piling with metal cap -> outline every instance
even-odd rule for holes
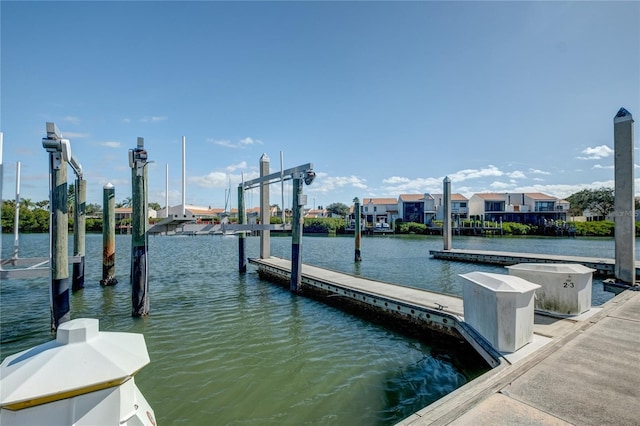
[[[85,261],[85,242],[86,220],[86,180],[77,177],[75,184],[74,229],[74,256],[79,257],[79,261],[73,263],[72,286],[72,291],[77,291],[84,288],[85,276],[84,277]]]
[[[115,188],[111,183],[107,183],[103,188],[103,243],[102,266],[102,277],[100,284],[104,286],[114,285],[118,282],[115,276]]]
[[[631,114],[626,109],[621,108],[614,118],[614,163],[615,191],[614,210],[615,232],[615,276],[619,280],[632,285],[635,281],[635,201],[634,178],[634,140],[633,125],[634,121]]]
[[[59,325],[70,320],[69,283],[68,252],[68,210],[67,167],[70,150],[68,141],[63,141],[54,123],[47,123],[47,138],[43,140],[43,145],[49,153],[50,185],[50,234],[51,298],[51,330],[56,331]]]
[[[353,199],[354,205],[355,229],[354,228],[355,240],[355,256],[354,261],[358,262],[362,260],[361,255],[361,221],[360,202],[358,197]]]
[[[265,259],[270,257],[270,231],[268,227],[270,223],[269,186],[269,182],[265,181],[260,183],[260,223],[262,226],[260,236],[260,258]],[[263,154],[260,159],[259,164],[260,176],[261,178],[269,175],[269,165],[270,161],[267,155]]]
[[[244,231],[245,230],[241,230],[238,236],[238,243],[239,265],[239,272],[246,272],[247,267],[246,264],[245,246],[246,242],[246,235]],[[241,225],[245,223],[244,189],[242,184],[238,186],[238,224]]]
[[[443,228],[444,250],[450,250],[451,248],[452,231],[451,218],[451,180],[448,176],[443,179]]]
[[[135,149],[130,150],[130,166],[132,170],[132,241],[131,264],[132,308],[132,315],[137,317],[148,315],[149,311],[148,266],[148,256],[147,227],[148,217],[147,152],[144,148],[144,139],[139,137]]]
[[[301,244],[304,218],[302,212],[305,202],[302,189],[303,179],[297,175],[293,180],[293,200],[292,205],[293,209],[292,226],[292,241],[291,270],[290,291],[295,292],[299,290],[301,282],[301,268],[302,264],[301,257]]]

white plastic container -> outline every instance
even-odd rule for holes
[[[480,272],[472,272],[460,275],[465,280],[463,290],[464,320],[484,337],[498,352],[511,353],[516,351],[533,340],[534,308],[534,293],[541,286],[515,276],[500,274]]]
[[[595,270],[579,264],[539,263],[521,263],[516,265],[507,266],[510,275],[517,276],[540,285],[541,289],[536,292],[535,308],[542,311],[565,315],[579,315],[591,309],[592,289],[592,277]]]
[[[98,319],[76,319],[62,324],[57,328],[57,339],[8,357],[0,364],[0,424],[5,425],[133,425],[156,425],[154,412],[135,384],[133,375],[150,361],[143,335],[130,333],[99,332]]]

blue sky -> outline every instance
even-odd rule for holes
[[[22,163],[21,196],[36,201],[48,198],[48,161],[41,143],[47,121],[55,122],[83,166],[88,184],[88,202],[102,204],[102,187],[108,182],[115,184],[118,201],[132,195],[127,152],[143,136],[150,160],[149,201],[165,205],[165,166],[169,164],[169,204],[181,203],[181,137],[187,138],[187,204],[224,208],[225,191],[231,181],[234,193],[242,172],[247,180],[257,176],[260,155],[269,155],[272,173],[279,170],[282,150],[285,169],[311,162],[318,176],[313,184],[304,188],[310,208],[338,201],[349,205],[354,197],[396,197],[402,193],[441,193],[444,176],[452,178],[452,190],[469,196],[476,192],[542,192],[562,198],[582,189],[613,185],[613,118],[621,106],[635,115],[635,134],[640,113],[640,2],[54,2],[0,2],[1,34],[1,129],[4,134],[4,199],[14,198],[16,161]],[[280,186],[274,184],[270,201],[280,204]],[[248,196],[247,206],[258,206],[258,192]],[[290,206],[291,192],[287,184],[285,206]]]

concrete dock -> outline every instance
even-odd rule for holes
[[[605,304],[596,314],[581,320],[559,320],[541,324],[536,314],[535,336],[550,338],[550,342],[510,363],[504,363],[399,423],[412,426],[433,425],[634,425],[640,424],[640,304],[640,292],[626,291]]]
[[[432,321],[436,327],[462,334],[493,368],[486,373],[402,421],[399,425],[543,425],[640,425],[640,297],[640,291],[624,291],[605,304],[576,317],[562,318],[536,313],[534,321],[534,340],[513,354],[500,354],[490,348],[463,321],[463,306],[461,298],[380,282],[307,265],[302,266],[302,281],[304,285],[315,286],[347,299],[369,304],[376,309],[391,311],[409,322]],[[249,259],[268,278],[283,279],[290,270],[290,261],[278,258]]]
[[[596,270],[595,274],[608,277],[614,276],[615,260],[611,258],[602,258],[575,256],[509,252],[455,249],[448,250],[430,250],[430,255],[437,259],[466,262],[502,265],[506,266],[521,263],[572,263],[581,264],[585,266]],[[640,278],[640,262],[636,261],[636,279]]]

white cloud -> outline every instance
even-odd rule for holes
[[[131,119],[127,118],[124,118],[122,121],[127,124],[131,123]]]
[[[225,168],[225,170],[229,173],[231,173],[237,170],[243,170],[247,168],[247,162],[245,161],[243,161],[239,163],[234,165],[230,165]]]
[[[521,171],[515,170],[517,171],[514,171],[507,173],[507,176],[513,179],[522,179],[526,178],[526,175]]]
[[[453,182],[461,182],[470,179],[476,179],[485,177],[498,176],[503,176],[504,172],[500,171],[496,166],[490,165],[486,168],[482,169],[467,169],[456,172],[450,175],[449,176]]]
[[[119,148],[121,147],[121,143],[116,141],[106,141],[104,142],[98,142],[97,145],[98,145],[110,148]]]
[[[609,166],[605,166],[598,164],[597,164],[592,167],[594,169],[614,169],[614,167],[613,165]]]
[[[67,116],[63,118],[63,121],[78,125],[80,123],[80,119],[78,117],[72,116]]]
[[[595,147],[591,147],[584,149],[581,153],[586,155],[584,156],[579,156],[578,159],[585,160],[595,160],[605,158],[611,156],[614,152],[614,150],[610,148],[606,145],[602,145]]]
[[[140,121],[144,123],[154,123],[163,121],[167,120],[167,117],[165,116],[146,116],[140,119]]]
[[[326,193],[338,190],[339,189],[347,187],[353,188],[357,188],[361,190],[367,189],[366,180],[360,178],[356,176],[329,176],[323,172],[318,172],[312,185],[308,187],[308,192],[322,193]]]
[[[508,183],[497,181],[495,181],[488,186],[494,190],[506,190],[515,187],[515,183]]]
[[[264,143],[260,140],[251,138],[252,137],[247,137],[235,142],[225,139],[219,140],[211,138],[207,139],[207,142],[215,144],[221,146],[229,148],[242,148],[253,145],[261,145]]]
[[[199,176],[189,177],[188,180],[189,183],[193,183],[200,187],[207,188],[216,188],[227,187],[229,178],[227,173],[223,172],[212,172],[208,174],[203,176]]]
[[[90,133],[72,132],[62,132],[62,136],[65,138],[71,139],[74,138],[85,138],[90,136]]]
[[[529,173],[534,174],[550,175],[552,173],[544,171],[543,170],[535,169],[530,168],[528,171]]]

